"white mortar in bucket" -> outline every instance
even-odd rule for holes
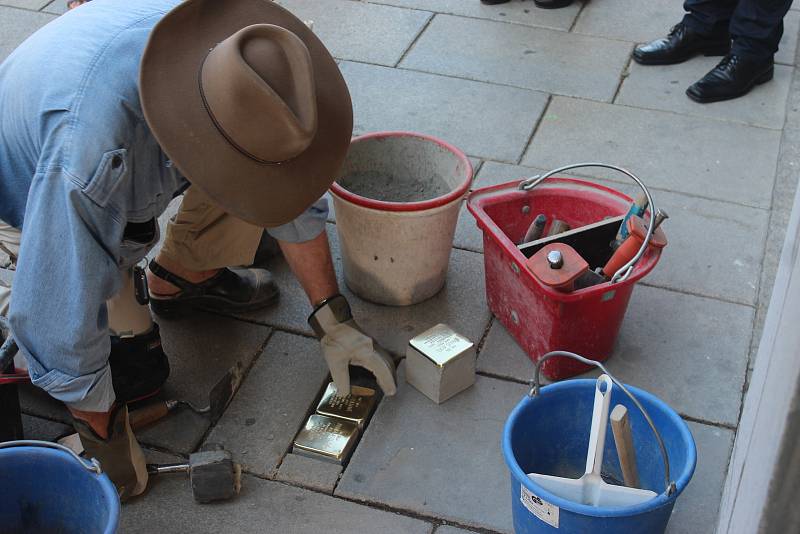
[[[408,305],[423,301],[440,291],[445,282],[459,210],[472,181],[472,167],[465,155],[453,146],[432,137],[408,132],[381,132],[354,138],[338,179],[331,187],[344,268],[345,283],[354,293],[367,300],[386,305]]]

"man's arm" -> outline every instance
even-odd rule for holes
[[[115,400],[108,360],[110,345],[106,301],[117,292],[120,283],[116,252],[122,231],[122,223],[113,218],[109,211],[91,201],[69,175],[60,169],[36,175],[32,182],[27,203],[22,240],[9,315],[13,334],[29,365],[32,382],[73,409],[88,412],[108,412]]]

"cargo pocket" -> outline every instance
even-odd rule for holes
[[[129,178],[128,153],[127,149],[117,149],[104,154],[92,178],[89,182],[83,189],[84,194],[101,207],[106,207],[116,190]]]

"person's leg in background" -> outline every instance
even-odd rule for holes
[[[21,236],[21,231],[7,224],[0,220],[0,268],[11,270],[15,269],[17,256],[18,258]],[[11,285],[0,278],[0,315],[5,316],[8,314],[8,307],[10,302],[11,292]]]
[[[178,212],[168,223],[162,247],[147,273],[150,292],[151,307],[156,314],[169,314],[186,306],[231,312],[257,309],[274,303],[278,296],[278,289],[268,271],[261,269],[228,269],[232,267],[251,265],[265,230],[230,215],[212,202],[196,188],[190,187],[186,192]]]
[[[730,54],[700,80],[687,89],[687,96],[700,103],[706,103],[736,98],[748,93],[754,86],[771,81],[774,73],[774,55],[778,49],[779,42],[783,33],[783,19],[791,5],[791,0],[739,0],[730,20],[729,29],[733,41]]]
[[[683,7],[686,12],[682,20],[672,28],[667,36],[638,46],[634,49],[633,58],[636,62],[645,65],[664,65],[680,63],[700,54],[711,56],[727,54],[730,48],[729,23],[736,7],[738,0],[686,0]]]

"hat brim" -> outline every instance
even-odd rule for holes
[[[305,24],[287,10],[269,0],[186,0],[167,14],[153,29],[143,56],[140,69],[140,97],[146,120],[161,147],[186,178],[226,211],[248,222],[264,227],[278,226],[293,220],[324,194],[334,180],[348,150],[353,128],[352,105],[347,85],[335,61],[322,43]],[[200,69],[210,49],[244,27],[264,23],[285,27],[297,35],[308,48],[312,62],[317,98],[318,130],[309,147],[296,158],[276,164],[262,163],[248,157],[231,145],[216,127],[205,109],[200,90]]]

